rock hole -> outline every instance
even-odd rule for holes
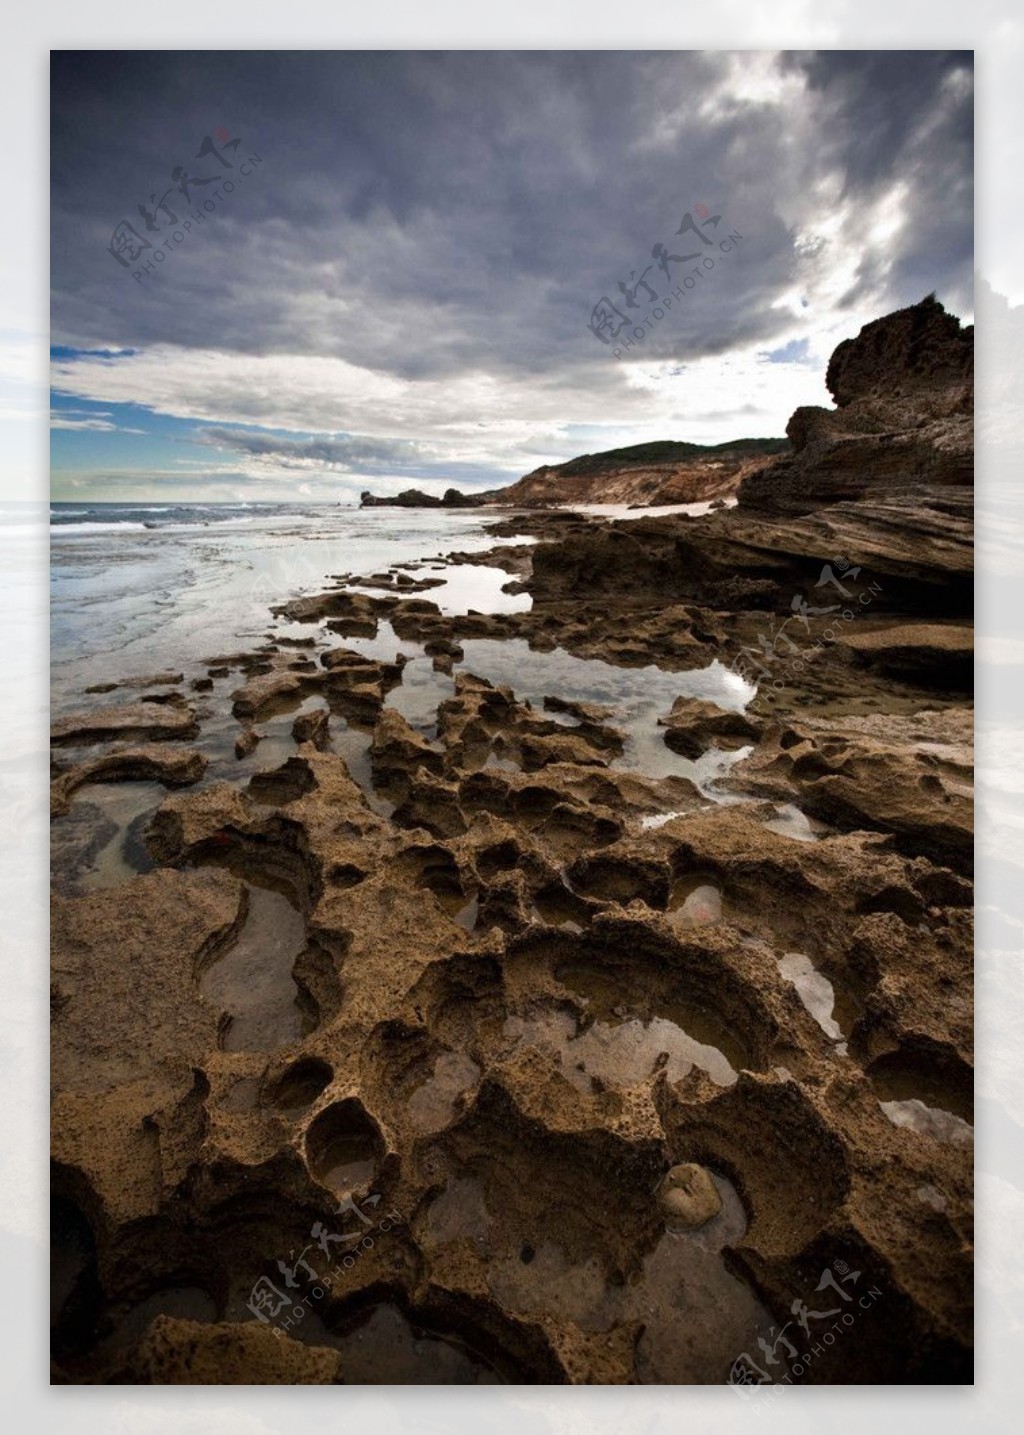
[[[317,1116],[307,1131],[305,1143],[308,1162],[315,1177],[325,1186],[340,1195],[353,1194],[366,1190],[371,1183],[383,1154],[383,1141],[378,1127],[357,1098],[347,1098],[328,1107]]]
[[[333,1069],[328,1062],[316,1057],[306,1057],[295,1062],[284,1071],[271,1086],[268,1094],[270,1102],[281,1110],[297,1113],[308,1109],[333,1080]]]

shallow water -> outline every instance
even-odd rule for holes
[[[590,910],[585,902],[574,894],[566,884],[561,887],[551,887],[535,894],[530,904],[532,918],[545,925],[562,927],[566,932],[581,933],[588,919]]]
[[[907,1128],[931,1140],[965,1147],[973,1142],[972,1110],[970,1088],[960,1089],[936,1072],[896,1058],[888,1066],[884,1058],[867,1072],[884,1114],[894,1125]]]
[[[969,1145],[973,1143],[973,1128],[969,1123],[952,1113],[941,1108],[928,1106],[918,1098],[880,1102],[881,1108],[887,1117],[894,1125],[908,1128],[925,1137],[940,1142],[957,1145]]]
[[[586,961],[573,961],[556,967],[555,976],[567,989],[583,999],[588,1018],[594,1018],[578,1040],[588,1045],[595,1075],[613,1084],[632,1084],[650,1074],[660,1055],[667,1054],[665,1069],[671,1081],[680,1080],[694,1065],[706,1072],[717,1085],[731,1085],[736,1079],[738,1071],[748,1065],[748,1057],[740,1038],[712,1010],[682,998],[659,1004],[652,1016],[642,1018],[634,1007],[639,995],[618,976]],[[640,1076],[631,1075],[646,1064],[649,1053],[653,1052],[651,1066]],[[587,1042],[590,1032],[597,1035]]]
[[[780,974],[795,987],[803,1005],[814,1018],[827,1036],[838,1043],[845,1053],[844,1038],[849,1035],[849,1020],[844,1024],[840,1024],[836,992],[832,984],[814,965],[810,958],[802,953],[787,953],[778,959]]]
[[[700,876],[690,875],[675,881],[670,892],[667,911],[669,921],[676,927],[685,928],[715,925],[722,921],[723,913],[722,893],[714,883]]]
[[[416,1327],[398,1307],[390,1303],[382,1303],[372,1308],[354,1328],[330,1341],[342,1354],[344,1383],[393,1385],[412,1384],[428,1385],[493,1384],[503,1383],[502,1377],[488,1359],[456,1337]]]
[[[647,777],[685,776],[710,797],[732,799],[715,791],[716,780],[751,749],[731,753],[707,752],[694,762],[673,753],[664,743],[664,730],[658,722],[679,695],[706,698],[729,710],[741,711],[757,690],[716,661],[706,668],[684,672],[666,672],[654,667],[622,668],[598,659],[580,659],[559,649],[552,652],[535,652],[521,639],[499,640],[482,639],[463,642],[464,658],[455,666],[497,684],[508,684],[520,702],[528,701],[538,710],[543,710],[544,697],[551,694],[574,701],[597,703],[614,709],[607,722],[625,732],[624,752],[610,763],[613,768],[642,772]]]
[[[578,658],[559,649],[552,652],[536,651],[523,639],[467,639],[462,642],[464,656],[454,664],[454,672],[462,671],[511,688],[518,700],[543,713],[545,696],[554,695],[573,701],[597,703],[612,708],[609,724],[622,730],[626,739],[622,755],[612,760],[612,768],[638,771],[649,777],[685,776],[704,794],[720,803],[743,800],[717,789],[718,780],[752,751],[749,747],[723,753],[713,748],[693,762],[675,753],[664,744],[664,730],[658,723],[678,696],[702,697],[730,711],[742,711],[757,689],[716,661],[703,669],[669,673],[653,666],[641,668],[618,667],[602,660]],[[340,645],[379,660],[393,660],[398,652],[408,657],[401,684],[387,695],[386,703],[402,714],[414,729],[431,740],[437,733],[437,706],[454,694],[455,676],[436,671],[419,644],[399,641],[389,623],[381,622],[375,638],[345,638]],[[577,723],[566,714],[544,713],[546,719],[561,723],[569,733]]]
[[[366,574],[402,566],[413,577],[438,574],[446,584],[423,594],[446,611],[514,611],[530,607],[529,595],[501,593],[511,575],[486,565],[429,563],[430,551],[482,549],[495,542],[480,515],[271,506],[207,514],[168,505],[151,530],[131,521],[96,531],[92,513],[79,522],[62,519],[54,534],[54,659],[66,648],[67,661],[55,668],[55,707],[71,705],[98,672],[106,681],[161,667],[197,671],[197,664],[217,651],[251,650],[268,637],[310,637],[309,626],[269,620],[269,607],[294,592],[323,590],[339,572]],[[658,722],[678,695],[706,698],[729,710],[742,710],[756,689],[717,662],[699,671],[668,673],[655,667],[629,668],[565,653],[532,651],[524,640],[466,639],[457,668],[512,687],[518,698],[541,710],[547,693],[613,707],[611,722],[625,731],[625,750],[611,765],[656,777],[685,775],[711,800],[739,800],[717,788],[718,781],[746,752],[720,753],[712,749],[692,763],[667,749]],[[198,743],[212,761],[204,781],[240,779],[278,765],[296,750],[290,729],[296,714],[326,705],[320,695],[283,702],[280,711],[253,724],[263,737],[251,755],[236,759],[233,744],[242,729],[226,710],[230,693],[245,680],[234,671],[196,700],[203,730]],[[437,670],[418,643],[401,640],[384,620],[373,638],[336,638],[321,627],[317,636],[380,660],[408,657],[402,681],[385,700],[428,740],[436,735],[437,707],[454,693],[454,678]],[[389,816],[394,806],[374,790],[368,755],[370,733],[331,715],[330,747],[344,758],[376,811]],[[66,595],[86,591],[91,620],[87,635],[77,631],[76,609]],[[574,721],[566,715],[551,715],[571,731]],[[507,766],[511,759],[495,752],[493,762]],[[311,652],[297,647],[296,659]]]
[[[332,573],[368,574],[450,551],[478,551],[524,540],[495,538],[484,526],[502,515],[482,511],[362,510],[336,505],[245,504],[232,506],[162,505],[143,515],[134,505],[54,505],[51,521],[51,621],[54,709],[73,707],[80,692],[100,673],[105,681],[166,668],[180,670],[197,664],[207,653],[252,647],[267,631],[270,607],[296,595],[324,590]],[[495,579],[450,571],[451,590],[480,606],[497,585],[500,601],[522,606],[522,596],[502,595]],[[497,569],[504,584],[512,576]]]
[[[419,592],[409,591],[407,596],[424,598],[437,605],[443,615],[464,615],[472,611],[487,613],[505,613],[530,611],[533,600],[528,593],[510,594],[501,590],[516,577],[501,568],[480,564],[448,564],[428,569],[406,569],[413,579],[424,576],[442,580],[439,585]],[[352,590],[369,592],[375,595],[392,591],[400,597],[403,593],[402,587],[382,588],[356,582],[351,583]],[[537,540],[524,537],[514,540],[517,544],[530,544]]]
[[[385,703],[400,713],[413,728],[423,736],[431,740],[437,736],[437,711],[440,704],[454,694],[454,679],[434,669],[430,658],[418,655],[406,663],[402,671],[402,682],[386,695]]]
[[[226,1051],[271,1051],[295,1041],[307,1028],[292,970],[296,959],[305,946],[305,926],[300,912],[284,894],[248,884],[248,911],[241,930],[233,945],[200,975],[199,986],[201,994],[230,1019],[220,1036],[220,1046]]]
[[[721,1212],[698,1231],[664,1231],[646,1255],[639,1270],[614,1280],[597,1252],[574,1261],[560,1245],[556,1233],[541,1232],[533,1243],[508,1251],[499,1209],[490,1210],[484,1186],[476,1176],[455,1176],[426,1211],[424,1243],[433,1249],[458,1241],[469,1241],[487,1261],[487,1281],[492,1294],[508,1309],[525,1318],[552,1311],[593,1335],[608,1333],[622,1325],[637,1323],[636,1374],[639,1383],[709,1384],[724,1381],[733,1360],[745,1350],[758,1354],[758,1337],[772,1340],[773,1320],[748,1287],[726,1269],[721,1253],[724,1246],[739,1243],[747,1228],[746,1214],[734,1185],[720,1173],[710,1173],[723,1202]]]
[[[160,1315],[207,1324],[217,1319],[217,1305],[210,1294],[199,1286],[172,1285],[153,1292],[128,1309],[126,1313],[117,1317],[115,1330],[108,1341],[101,1343],[98,1349],[117,1348],[130,1345],[144,1334],[153,1320]]]
[[[444,1189],[433,1201],[427,1211],[424,1240],[427,1247],[434,1247],[465,1239],[473,1242],[479,1247],[485,1246],[491,1222],[481,1181],[474,1176],[458,1176],[449,1180]]]
[[[322,1159],[324,1164],[318,1174],[324,1185],[340,1194],[350,1194],[364,1188],[372,1179],[376,1165],[373,1153],[367,1149],[366,1142],[357,1137],[346,1138],[342,1137],[334,1140]]]
[[[204,785],[219,780],[242,782],[254,774],[278,767],[298,750],[291,728],[298,716],[329,708],[326,699],[318,693],[304,696],[300,693],[282,701],[275,712],[251,721],[251,725],[260,738],[252,752],[241,758],[236,756],[234,745],[245,726],[230,713],[230,693],[243,685],[245,679],[237,673],[221,681],[218,701],[209,705],[213,710],[202,720],[200,736],[193,745],[207,756],[209,764],[203,779]],[[344,719],[331,715],[331,730],[345,727]]]
[[[811,842],[819,840],[830,831],[826,824],[808,817],[794,803],[776,804],[774,811],[775,815],[764,821],[763,825],[768,829],[798,841]],[[749,748],[744,751],[748,753],[753,750]]]
[[[374,1177],[381,1153],[380,1132],[360,1102],[351,1098],[345,1098],[321,1110],[305,1132],[306,1155],[312,1170],[319,1181],[337,1194],[344,1196],[366,1191]]]
[[[646,1081],[658,1070],[663,1070],[670,1083],[681,1080],[695,1066],[705,1072],[714,1083],[723,1087],[735,1083],[738,1072],[717,1043],[723,1040],[720,1031],[698,1009],[678,1007],[673,1019],[659,1015],[646,1020],[634,1016],[609,1021],[597,1020],[580,1029],[576,1016],[565,1010],[537,1011],[525,1017],[512,1015],[505,1020],[503,1035],[514,1042],[515,1049],[535,1048],[555,1060],[567,1080],[587,1096],[607,1086],[623,1090]]]
[[[675,672],[667,672],[652,665],[643,667],[620,667],[596,658],[582,659],[562,650],[533,651],[524,639],[467,639],[462,643],[466,658],[457,665],[496,684],[506,683],[512,687],[520,701],[528,700],[541,710],[545,694],[613,706],[636,719],[653,709],[662,715],[678,696],[705,698],[730,711],[742,711],[757,689],[716,661],[704,669]]]
[[[56,820],[59,826],[52,850],[55,872],[62,877],[74,877],[75,889],[81,892],[115,887],[141,873],[152,870],[153,863],[142,841],[141,830],[166,796],[165,789],[158,783],[147,781],[85,784],[73,794],[70,813]],[[83,813],[88,814],[78,837],[86,842],[90,829],[101,833],[102,844],[88,860],[88,865],[76,875],[60,869],[74,865],[74,857],[70,850],[64,851],[59,843],[69,819]]]
[[[408,1116],[415,1129],[425,1134],[442,1130],[453,1117],[458,1099],[475,1088],[481,1076],[481,1070],[477,1063],[462,1052],[445,1052],[436,1059],[431,1077],[414,1092],[408,1103]]]
[[[713,500],[691,503],[637,508],[627,504],[583,504],[559,505],[569,511],[581,513],[590,516],[618,521],[628,521],[681,513],[686,513],[692,516],[701,516],[709,511]],[[724,499],[725,507],[733,507],[737,503],[735,498]]]

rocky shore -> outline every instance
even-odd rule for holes
[[[492,497],[491,493],[465,494],[454,488],[448,488],[440,499],[414,488],[403,491],[393,497],[373,495],[370,491],[365,491],[361,494],[360,507],[367,508],[396,507],[401,508],[473,508],[490,501]]]
[[[54,727],[53,1162],[54,1232],[53,1379],[97,1383],[962,1383],[972,1380],[972,1093],[971,334],[930,300],[870,325],[836,352],[827,376],[837,409],[799,409],[788,428],[792,451],[745,468],[733,509],[609,522],[563,511],[510,513],[492,531],[525,541],[448,559],[502,568],[529,610],[451,614],[419,587],[417,571],[282,600],[259,646],[92,696]]]

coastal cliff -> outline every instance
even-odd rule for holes
[[[601,503],[658,506],[699,502],[733,495],[745,477],[763,465],[766,456],[788,451],[789,443],[783,439],[746,439],[711,446],[665,441],[583,456],[562,464],[542,466],[496,494],[494,501],[506,506],[519,507]]]
[[[361,507],[470,507],[486,505],[520,508],[565,506],[571,504],[608,504],[653,507],[695,503],[734,495],[745,477],[762,467],[767,457],[790,451],[789,439],[741,439],[713,446],[670,441],[649,443],[577,457],[562,464],[542,466],[505,488],[467,494],[451,488],[439,499],[412,488],[394,497],[378,497],[367,491],[361,494]]]
[[[795,514],[873,493],[890,498],[925,487],[964,487],[973,484],[973,327],[964,327],[931,295],[921,303],[872,322],[835,349],[826,372],[826,382],[837,408],[802,407],[796,410],[786,428],[794,453],[748,476],[738,489],[742,506]]]

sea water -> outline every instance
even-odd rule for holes
[[[484,524],[504,515],[485,510],[359,509],[343,505],[254,504],[53,504],[50,509],[52,698],[55,712],[80,704],[82,689],[92,683],[193,666],[205,656],[254,648],[267,632],[271,606],[330,586],[334,574],[369,575],[395,566],[440,557],[451,551],[478,552],[502,543],[530,540],[493,538]],[[418,569],[411,575],[444,577],[447,585],[421,594],[448,611],[508,611],[530,607],[530,597],[500,592],[511,576],[498,569],[458,564],[434,575]]]

